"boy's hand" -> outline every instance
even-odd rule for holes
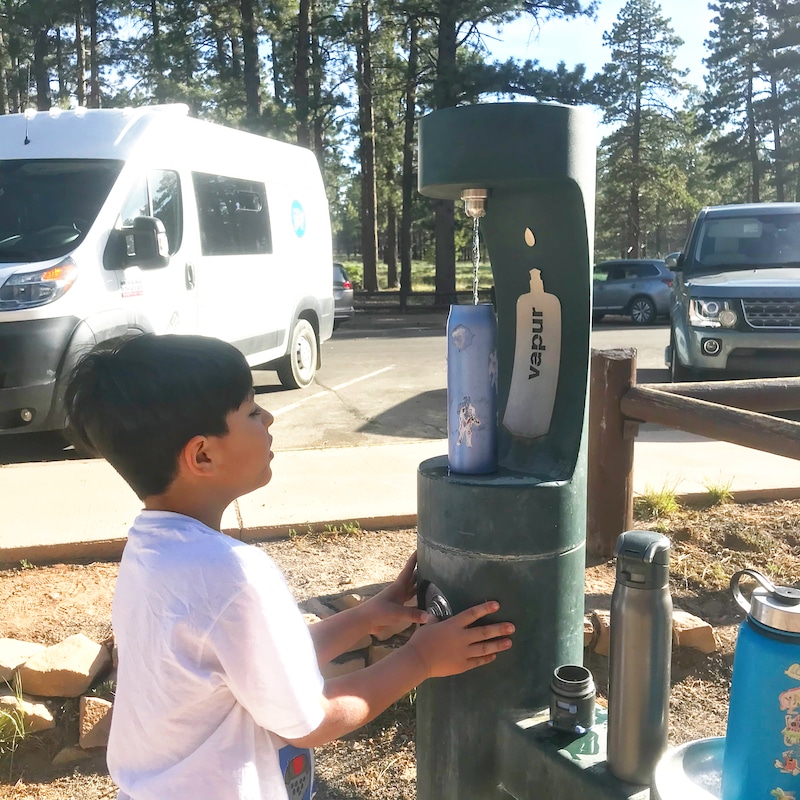
[[[369,633],[379,636],[389,628],[397,630],[404,622],[403,629],[414,623],[424,623],[429,621],[430,615],[426,612],[404,604],[416,596],[417,586],[415,569],[417,561],[416,551],[409,558],[400,574],[395,581],[364,603],[364,612],[369,624]]]
[[[508,637],[516,630],[512,623],[506,622],[470,627],[480,619],[499,610],[500,606],[496,601],[489,601],[470,608],[446,620],[417,629],[405,647],[411,648],[423,664],[427,677],[441,677],[458,674],[489,663],[495,659],[497,653],[509,649],[513,643]]]

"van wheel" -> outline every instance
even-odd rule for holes
[[[632,300],[630,307],[630,315],[633,323],[639,325],[647,325],[655,322],[657,315],[655,304],[649,297],[643,296],[638,296]]]
[[[300,318],[296,323],[292,333],[289,351],[278,363],[277,372],[281,384],[288,388],[302,388],[308,386],[313,380],[315,375],[318,357],[318,345],[315,332],[309,321]]]

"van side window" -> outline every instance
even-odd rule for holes
[[[179,248],[182,240],[183,220],[180,181],[177,173],[170,170],[152,170],[148,176],[151,205],[151,215],[160,219],[164,223],[169,243],[169,254],[174,255]]]
[[[198,211],[202,253],[208,256],[261,254],[272,253],[272,246],[265,187],[263,183],[210,174],[196,172],[192,174]]]
[[[117,223],[117,228],[131,225],[137,216],[154,216],[162,220],[165,226],[169,244],[169,254],[174,255],[179,248],[182,240],[182,207],[179,174],[170,170],[150,170],[146,181],[143,177],[135,183],[124,204]]]

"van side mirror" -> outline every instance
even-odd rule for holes
[[[155,217],[140,216],[135,218],[131,225],[113,230],[110,234],[104,255],[104,267],[109,270],[123,269],[134,265],[142,269],[153,269],[166,267],[170,262],[168,237],[163,222]]]

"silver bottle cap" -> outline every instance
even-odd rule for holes
[[[744,569],[734,574],[731,579],[730,586],[735,599],[739,606],[748,613],[749,617],[767,627],[778,631],[790,633],[800,633],[800,589],[784,586],[776,586],[765,576],[753,569]],[[761,585],[754,589],[749,600],[742,593],[739,583],[743,576],[749,576]]]

